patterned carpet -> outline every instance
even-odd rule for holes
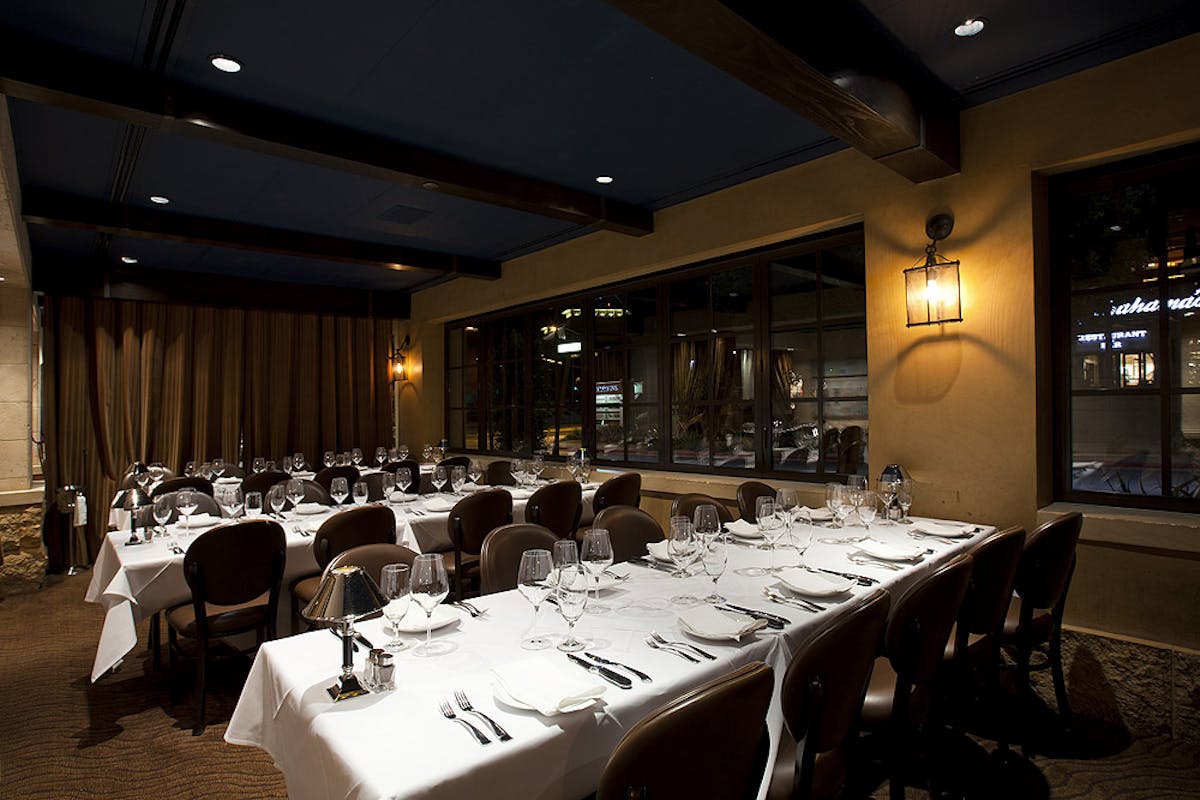
[[[265,752],[226,744],[221,738],[249,663],[236,659],[215,670],[210,691],[208,728],[200,738],[191,736],[192,708],[186,691],[181,705],[170,704],[165,673],[152,672],[144,649],[135,650],[120,672],[91,685],[88,676],[103,615],[100,607],[82,601],[90,572],[73,578],[57,579],[42,592],[0,600],[0,797],[4,800],[146,800],[161,798],[261,799],[286,797],[284,782]],[[1116,732],[1079,726],[1082,731],[1069,745],[1044,750],[1058,755],[1029,762],[1019,758],[1002,767],[989,754],[991,742],[963,738],[950,760],[958,777],[954,793],[972,797],[1071,800],[1158,800],[1200,798],[1200,746],[1163,738],[1126,741]],[[864,795],[886,798],[886,787],[868,777]],[[910,788],[908,797],[925,798],[928,793]]]

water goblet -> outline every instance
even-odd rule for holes
[[[410,591],[410,567],[404,563],[385,564],[381,571],[380,589],[387,602],[382,611],[389,622],[392,632],[392,637],[383,648],[394,653],[408,646],[399,638],[399,627],[411,606],[412,598]]]
[[[407,493],[412,485],[413,478],[411,468],[404,467],[397,470],[395,474],[397,484],[403,493]]]
[[[349,488],[347,478],[343,477],[334,477],[331,482],[330,487],[330,495],[335,500],[335,504],[340,506],[349,495]]]
[[[246,519],[253,519],[261,517],[264,512],[264,498],[260,492],[247,492],[244,499],[245,515]]]
[[[668,553],[676,568],[674,576],[685,579],[690,576],[688,569],[701,555],[701,545],[691,521],[683,518],[671,525],[668,541]],[[672,603],[683,606],[692,606],[701,602],[695,597],[688,594],[680,594],[670,598]]]
[[[568,625],[568,634],[556,647],[563,652],[576,652],[588,648],[588,643],[577,638],[574,631],[575,625],[583,614],[587,604],[590,581],[584,569],[578,564],[567,564],[558,571],[556,589],[557,608]]]
[[[870,538],[870,525],[875,520],[879,501],[878,496],[875,492],[869,491],[864,491],[862,497],[861,504],[857,510],[858,516],[863,523],[866,529],[866,536]]]
[[[357,506],[361,506],[366,504],[369,498],[370,490],[366,481],[355,481],[351,489],[351,494],[352,502]]]
[[[360,467],[364,458],[362,449],[358,447],[354,447],[350,452],[350,459],[354,466]]]
[[[461,494],[466,481],[467,473],[466,467],[462,466],[454,466],[451,471],[451,485],[453,493],[457,496]]]
[[[375,451],[375,458],[377,463],[377,467],[381,469],[386,462],[388,457],[388,449],[382,446],[378,446]]]
[[[777,512],[781,510],[786,514],[787,533],[789,540],[790,547],[790,533],[797,513],[800,506],[798,492],[793,488],[785,488],[778,489],[775,499]]]
[[[328,450],[323,452],[323,458],[322,462],[327,469],[334,466],[336,462],[336,457],[335,452],[331,450]]]
[[[599,607],[600,578],[603,572],[613,564],[614,557],[609,533],[606,529],[594,528],[585,532],[582,544],[581,561],[594,580],[595,586],[595,610],[602,613],[608,609]]]
[[[894,505],[898,488],[898,482],[890,480],[880,480],[877,484],[877,493],[882,503],[883,519],[890,520],[891,514],[890,512]]]
[[[242,493],[239,486],[226,485],[218,488],[215,498],[230,519],[237,517],[242,505]]]
[[[153,502],[153,516],[160,529],[161,533],[165,535],[167,531],[166,524],[169,520],[174,509],[174,499],[171,493],[165,493],[155,498]]]
[[[548,648],[551,643],[549,637],[535,635],[540,606],[553,590],[548,580],[553,566],[550,550],[540,549],[529,549],[522,554],[518,569],[517,590],[533,607],[533,617],[530,627],[521,642],[522,649],[537,650]]]
[[[718,509],[713,504],[701,504],[695,508],[693,522],[694,532],[704,540],[719,533],[721,529],[721,524]]]
[[[397,460],[402,461],[407,460],[410,451],[407,445],[402,443],[398,446],[397,451]]]
[[[194,489],[186,488],[179,491],[176,495],[176,508],[180,515],[184,517],[184,527],[190,530],[191,526],[191,515],[198,509],[198,500]]]
[[[702,599],[705,603],[720,604],[725,602],[725,598],[717,591],[717,585],[727,566],[728,552],[727,536],[719,534],[710,538],[704,545],[701,560],[705,574],[712,578],[713,584],[711,593]]]
[[[252,461],[252,472],[255,474],[260,474],[266,470],[266,460],[262,457],[255,457]]]
[[[268,489],[267,501],[274,517],[281,517],[282,512],[286,505],[289,481],[286,483],[278,483]]]
[[[478,486],[480,478],[483,476],[483,471],[479,464],[475,460],[471,460],[467,473],[470,480],[474,485]]]
[[[391,504],[396,486],[396,477],[393,473],[384,471],[381,477],[381,488],[383,495],[382,500],[384,504]]]
[[[797,566],[804,567],[804,556],[814,537],[814,528],[811,517],[808,511],[803,509],[798,509],[794,514],[793,524],[789,533],[792,544],[798,553],[798,559]]]
[[[447,469],[443,466],[436,466],[433,472],[432,482],[436,489],[441,492],[446,484],[448,479]]]
[[[897,491],[897,500],[901,509],[901,518],[897,521],[901,524],[911,524],[911,520],[908,517],[908,512],[913,502],[913,484],[911,479],[905,478],[900,481]]]
[[[418,605],[425,611],[427,619],[427,628],[425,642],[414,650],[415,656],[430,657],[449,652],[455,648],[451,642],[432,642],[431,635],[433,610],[449,595],[449,583],[441,554],[423,554],[416,557],[412,565],[410,576],[410,593]]]
[[[286,498],[291,501],[294,513],[296,508],[304,499],[305,494],[303,482],[301,480],[293,478],[288,480],[286,487]],[[272,505],[274,508],[274,501]]]
[[[565,566],[575,564],[579,564],[579,554],[577,544],[574,539],[566,539],[555,542],[553,546],[553,566],[556,572],[561,570]]]

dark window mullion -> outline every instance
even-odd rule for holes
[[[826,475],[826,449],[825,445],[826,437],[825,394],[825,355],[823,339],[824,321],[823,307],[824,297],[823,272],[823,251],[818,251],[815,255],[816,277],[816,323],[815,327],[817,362],[817,390],[816,395],[818,438],[818,457],[816,475]]]

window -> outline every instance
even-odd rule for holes
[[[1196,244],[1200,223],[1200,202],[1193,189],[1200,177],[1200,154],[1191,149],[1056,178],[1051,183],[1051,226],[1057,361],[1059,369],[1057,434],[1060,445],[1056,475],[1060,497],[1074,500],[1195,510],[1200,493],[1200,250]]]
[[[781,472],[818,479],[867,471],[867,404],[865,276],[861,230],[854,228],[747,253],[476,320],[466,320],[447,326],[447,420],[452,447],[506,454],[540,453],[563,458],[584,446],[597,461],[741,475]],[[472,368],[484,377],[485,392],[468,393]],[[472,362],[471,353],[484,353],[483,364]]]

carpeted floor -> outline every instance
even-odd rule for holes
[[[0,797],[4,800],[116,800],[147,800],[161,798],[261,799],[286,797],[284,782],[267,755],[257,749],[228,745],[221,739],[248,663],[235,660],[216,670],[210,691],[208,728],[200,738],[191,736],[192,708],[187,690],[180,705],[170,704],[165,672],[152,672],[145,649],[135,649],[121,671],[90,685],[88,677],[103,616],[101,607],[82,601],[90,572],[73,578],[57,579],[42,592],[0,600]],[[971,797],[1071,800],[1158,800],[1200,798],[1200,746],[1163,738],[1126,741],[1116,731],[1083,729],[1069,745],[1044,750],[1058,755],[999,768],[989,754],[990,742],[963,738],[952,760],[962,781],[961,793]],[[886,786],[872,784],[865,791],[874,797],[886,797]],[[924,797],[926,793],[910,788],[908,797]],[[146,641],[144,624],[140,641]]]

